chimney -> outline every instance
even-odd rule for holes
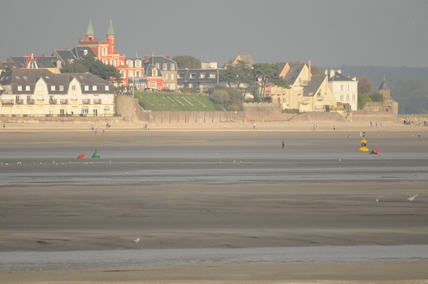
[[[169,59],[171,58],[170,55],[165,56]]]
[[[68,46],[64,49],[69,50],[70,50],[70,46]]]
[[[326,73],[324,74],[328,76],[328,70],[326,68],[324,73]]]
[[[345,76],[348,78],[351,78],[351,76],[349,75]]]
[[[342,70],[340,68],[339,70],[338,68],[337,73],[341,74]]]
[[[311,60],[308,60],[308,81],[312,80],[311,79]]]
[[[146,54],[144,56],[144,61],[145,63],[149,62],[149,56],[150,55]]]
[[[330,78],[334,76],[335,72],[335,70],[334,69],[330,69]]]

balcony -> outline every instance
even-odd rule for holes
[[[49,104],[57,104],[57,99],[50,99],[49,102]]]
[[[13,105],[14,104],[14,100],[12,99],[3,99],[2,102],[3,105]]]
[[[16,100],[16,104],[23,104],[24,102],[24,100],[20,99],[18,100]]]
[[[35,99],[27,99],[27,104],[35,104]]]
[[[85,104],[90,104],[90,99],[82,99],[82,103]]]
[[[95,104],[101,104],[102,103],[102,99],[94,99],[93,102]]]
[[[68,104],[68,99],[61,99],[60,102],[62,104]]]

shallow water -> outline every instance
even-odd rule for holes
[[[203,249],[199,248],[192,249],[128,250],[86,251],[52,252],[0,252],[0,270],[5,271],[73,269],[113,269],[147,267],[197,265],[208,265],[254,263],[285,263],[289,262],[316,263],[394,263],[428,261],[428,245],[376,246],[349,246],[295,247],[247,248],[230,249],[214,248]]]

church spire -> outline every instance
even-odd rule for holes
[[[113,28],[112,20],[110,20],[109,28],[108,29],[107,36],[113,35],[114,36],[115,34]]]
[[[89,20],[88,28],[86,34],[86,36],[92,36],[93,38],[94,34],[91,20]]]

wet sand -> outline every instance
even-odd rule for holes
[[[63,251],[171,249],[182,248],[256,248],[270,247],[428,244],[426,187],[427,181],[427,131],[422,127],[386,125],[375,130],[366,126],[342,125],[347,129],[333,131],[322,124],[315,133],[309,130],[311,125],[266,124],[265,129],[246,129],[241,125],[229,124],[226,129],[191,127],[181,129],[154,127],[149,131],[142,131],[139,125],[114,126],[103,135],[93,135],[86,127],[54,128],[50,125],[36,128],[12,126],[0,134],[1,161],[0,212],[0,252],[13,251]],[[25,271],[0,271],[0,281],[151,281],[155,283],[219,283],[239,283],[251,281],[255,283],[289,283],[322,280],[326,283],[350,281],[384,281],[379,284],[428,279],[428,262],[416,261],[409,263],[277,263],[210,265],[116,269]],[[359,130],[367,132],[369,142],[381,150],[381,155],[359,154]],[[75,159],[81,151],[90,157],[95,147],[102,155],[100,160],[90,159],[83,161]],[[406,200],[406,192],[420,195],[412,202]],[[285,149],[280,148],[282,138],[286,143]],[[141,238],[137,244],[132,241],[137,237]],[[172,172],[176,178],[167,179]],[[159,179],[148,179],[158,174]],[[357,179],[354,172],[360,172]],[[238,174],[244,178],[235,179]],[[58,183],[58,176],[64,179]],[[319,179],[323,175],[330,178]],[[277,168],[277,174],[271,174]]]

